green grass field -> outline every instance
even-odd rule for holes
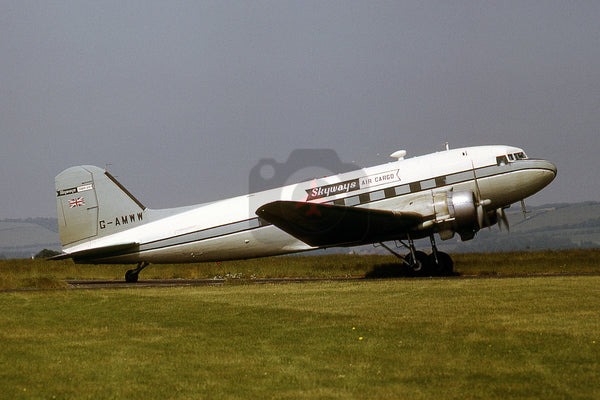
[[[241,279],[285,277],[335,277],[344,276],[391,277],[401,275],[402,270],[396,257],[381,255],[362,256],[342,254],[335,255],[309,256],[300,255],[211,263],[151,265],[140,273],[140,279],[205,278],[218,278]],[[549,251],[498,253],[454,254],[455,270],[459,275],[508,275],[552,273],[600,273],[600,250],[567,250],[563,251]],[[124,280],[124,274],[132,265],[96,265],[74,264],[71,260],[57,261],[35,260],[0,260],[0,289],[37,288],[65,287],[67,279],[95,279]]]
[[[54,399],[99,398],[177,399],[280,398],[299,399],[376,398],[473,398],[490,399],[499,398],[588,399],[600,397],[600,276],[562,276],[501,279],[403,279],[268,285],[226,285],[217,287],[84,290],[17,291],[0,293],[0,398]]]

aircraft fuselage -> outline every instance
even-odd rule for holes
[[[427,237],[437,232],[445,240],[457,232],[467,241],[483,224],[494,224],[496,216],[495,212],[534,194],[550,183],[556,175],[556,168],[550,161],[527,158],[522,149],[509,146],[481,146],[449,150],[395,161],[372,167],[209,203],[173,209],[153,210],[136,206],[137,201],[123,207],[90,207],[88,216],[93,225],[88,225],[85,237],[77,237],[66,222],[61,231],[64,252],[74,254],[86,254],[75,261],[97,263],[167,263],[217,261],[268,256],[309,250],[321,247],[310,245],[257,215],[257,210],[263,205],[279,200],[328,204],[419,215],[422,220],[402,233],[396,233],[385,240]],[[479,228],[472,221],[462,222],[457,211],[462,201],[470,202],[468,193],[473,194],[472,207],[486,215],[479,215]],[[59,187],[57,176],[57,188],[59,203],[59,217],[62,211],[65,222],[73,203],[66,203],[80,198],[70,193],[61,191],[70,188]],[[94,167],[84,167],[90,171],[90,183],[98,193],[101,189]],[[136,243],[118,251],[93,253],[93,249],[114,249],[119,245]]]

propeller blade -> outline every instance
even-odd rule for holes
[[[485,207],[491,204],[491,200],[485,198],[485,200],[478,202],[476,206],[477,216],[478,223],[480,228],[486,227],[491,228],[492,222],[490,221],[490,217]]]
[[[480,229],[484,227],[485,225],[485,210],[484,210],[482,205],[477,205],[477,209],[476,207],[477,213],[477,218],[478,224]]]
[[[528,211],[527,210],[523,199],[520,201],[523,215],[523,219],[527,219],[527,215]]]
[[[491,204],[491,200],[485,199],[486,200],[481,200],[477,202],[476,206],[478,222],[480,228],[491,227],[492,224],[489,217],[486,207]]]
[[[475,193],[477,202],[481,202],[481,194],[479,184],[477,178],[475,169],[473,161],[471,160],[473,174],[476,191]]]
[[[501,231],[502,229],[502,225],[506,226],[507,232],[510,232],[509,222],[506,213],[505,213],[503,208],[499,208],[495,211],[498,217],[498,225]]]
[[[485,206],[491,204],[491,200],[487,199],[483,200],[482,201],[480,188],[479,186],[473,161],[471,160],[473,174],[475,187],[475,198],[477,202],[477,214],[478,222],[480,229],[487,226],[491,228],[491,224]]]

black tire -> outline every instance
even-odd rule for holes
[[[428,256],[424,252],[420,251],[415,251],[415,260],[414,262],[410,253],[404,259],[412,266],[410,267],[412,274],[418,276],[428,276],[431,272],[431,268]]]
[[[433,275],[438,276],[447,276],[452,275],[453,271],[453,262],[450,256],[446,253],[442,252],[437,252],[437,264],[436,262],[434,254],[432,253],[428,256],[430,264],[432,268]]]
[[[449,276],[453,274],[453,261],[451,257],[446,253],[442,252],[438,252],[438,270],[442,276]]]
[[[138,280],[139,274],[134,270],[130,270],[126,272],[125,277],[125,281],[128,283],[134,283],[138,282]]]
[[[433,276],[441,276],[442,274],[441,269],[441,265],[438,263],[436,263],[436,259],[433,253],[432,253],[428,255],[428,262],[431,266],[432,277]],[[438,261],[440,261],[440,259],[439,255],[440,253],[438,251]]]

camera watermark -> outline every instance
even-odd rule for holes
[[[333,149],[297,149],[292,151],[285,162],[281,163],[272,158],[261,159],[250,171],[249,178],[249,193],[253,193],[286,186],[292,184],[296,184],[300,182],[325,177],[314,175],[319,172],[324,172],[329,175],[335,175],[361,169],[352,163],[343,162],[338,155]]]
[[[314,235],[316,230],[318,234],[325,234],[336,225],[336,220],[318,223],[324,224],[322,229],[312,225],[308,227],[310,218],[320,217],[317,207],[306,203],[332,203],[332,198],[359,189],[357,174],[352,174],[352,179],[341,174],[362,169],[351,162],[344,162],[333,149],[297,149],[292,151],[284,162],[280,162],[272,158],[266,158],[259,160],[249,173],[249,207],[250,215],[255,215],[258,208],[278,200],[299,202],[294,207],[289,204],[282,205],[281,209],[275,210],[276,218],[296,224],[296,228],[303,232],[302,226],[306,221],[307,227],[306,233]],[[264,240],[257,229],[255,239],[260,241]],[[259,224],[265,225],[270,223],[259,218]]]

